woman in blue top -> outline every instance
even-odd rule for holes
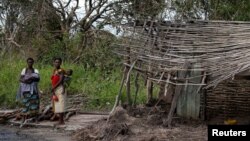
[[[32,58],[28,58],[27,61],[27,67],[22,70],[19,81],[20,81],[20,85],[19,90],[17,96],[17,100],[21,102],[23,106],[22,112],[21,112],[24,117],[24,120],[26,120],[27,116],[34,116],[38,114],[39,110],[39,100],[38,87],[38,83],[40,79],[38,70],[34,68],[33,69],[34,59]]]

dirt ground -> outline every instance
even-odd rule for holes
[[[91,141],[99,140],[108,141],[112,140],[117,141],[177,141],[202,141],[207,140],[207,128],[205,124],[201,122],[181,119],[174,119],[174,123],[172,128],[168,128],[163,126],[164,119],[162,121],[162,115],[157,114],[153,114],[146,116],[142,115],[138,115],[134,116],[129,115],[127,111],[120,107],[118,107],[112,115],[106,120],[100,120],[94,123],[86,128],[78,130],[73,134],[72,139],[75,140],[80,141],[84,140]]]

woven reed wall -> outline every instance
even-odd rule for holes
[[[207,90],[206,99],[205,103],[201,103],[204,104],[206,103],[205,109],[206,107],[206,116],[207,120],[209,120],[215,118],[224,120],[229,118],[250,117],[250,80],[242,79],[238,79],[236,80],[227,80],[220,83],[216,88]]]

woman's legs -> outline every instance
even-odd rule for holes
[[[64,113],[54,113],[53,117],[49,120],[54,121],[58,120],[57,119],[57,117],[59,117],[59,121],[58,124],[63,125],[61,124],[65,124],[64,119]]]
[[[64,119],[64,113],[59,113],[59,124],[65,124]]]
[[[55,113],[58,113],[59,117],[59,124],[65,124],[64,121],[65,104],[66,100],[66,93],[65,93],[63,85],[60,86],[56,88],[58,89],[55,90],[55,94],[58,98],[58,101],[54,102]]]
[[[29,92],[24,92],[23,94],[22,103],[22,107],[23,107],[21,112],[22,118],[22,122],[23,122],[27,119],[27,115],[28,115],[30,111],[29,109],[30,103],[29,102],[30,98],[29,100],[30,94]]]

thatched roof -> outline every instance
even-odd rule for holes
[[[133,25],[124,26],[125,34],[126,38],[119,46],[117,53],[133,62],[129,64],[123,63],[126,65],[132,67],[140,72],[150,74],[148,78],[155,81],[160,82],[160,81],[177,85],[205,85],[208,87],[217,85],[218,83],[250,68],[250,22],[246,22],[210,21],[200,21],[178,22],[153,22],[151,21],[141,22],[136,21]],[[184,80],[179,80],[175,72],[183,70],[184,63],[189,63],[193,67],[189,67],[188,70],[205,72],[207,73],[201,73],[196,76],[186,76]],[[210,76],[207,84],[202,83],[192,83],[192,79],[199,77],[203,77],[205,74]],[[135,65],[131,65],[135,61]]]

